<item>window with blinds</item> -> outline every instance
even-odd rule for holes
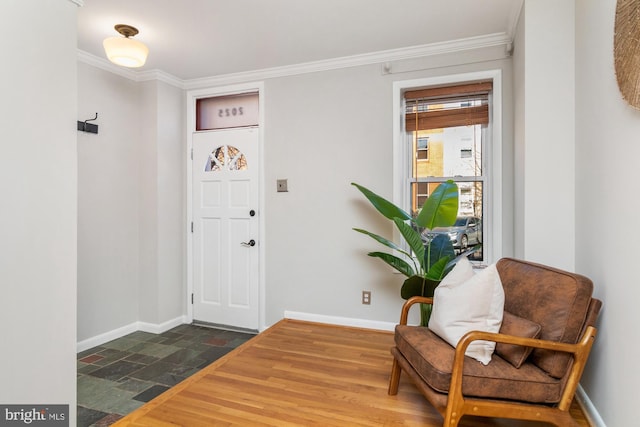
[[[436,232],[447,233],[456,249],[462,251],[469,247],[482,244],[485,191],[485,160],[483,156],[483,148],[486,143],[487,129],[490,124],[490,108],[492,88],[492,81],[478,81],[439,87],[431,87],[408,90],[404,92],[404,125],[407,137],[407,143],[411,145],[411,175],[410,179],[412,212],[417,213],[431,193],[439,183],[450,179],[456,181],[460,189],[458,219],[456,226]],[[483,260],[482,249],[474,254],[476,260]],[[435,234],[431,233],[425,233],[426,238]]]
[[[404,93],[405,105],[405,127],[407,131],[434,129],[460,126],[485,125],[489,124],[489,94],[492,88],[492,81],[451,86],[408,91]]]

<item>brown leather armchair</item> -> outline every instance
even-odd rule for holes
[[[402,309],[400,323],[395,330],[395,345],[391,350],[394,360],[389,387],[389,395],[397,395],[401,371],[405,371],[425,397],[444,417],[443,426],[457,426],[463,415],[535,420],[548,422],[562,427],[578,425],[568,412],[596,334],[595,323],[603,302],[592,298],[593,284],[587,277],[538,264],[504,257],[496,264],[505,292],[505,317],[499,334],[474,331],[467,333],[454,348],[427,328],[407,325],[407,318],[411,306],[417,303],[431,302],[431,298],[415,297],[407,301]],[[496,341],[503,351],[494,353],[489,364],[484,365],[464,355],[465,349],[474,340]],[[535,337],[514,325],[513,321],[539,326]],[[510,352],[521,355],[517,363],[506,355]]]

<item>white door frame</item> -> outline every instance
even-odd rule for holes
[[[193,234],[191,230],[191,224],[193,220],[192,198],[192,169],[193,165],[191,157],[193,144],[192,136],[195,131],[196,118],[195,109],[197,99],[218,96],[235,95],[244,93],[257,92],[259,97],[259,116],[258,120],[259,136],[258,158],[259,156],[258,217],[259,225],[258,246],[259,256],[258,291],[259,331],[266,329],[265,290],[265,223],[264,195],[265,179],[264,156],[264,82],[254,82],[241,84],[202,89],[188,91],[186,97],[187,116],[186,131],[187,150],[186,157],[186,211],[187,255],[186,259],[187,291],[185,299],[187,307],[187,322],[193,322],[193,313],[192,296],[194,291],[193,286]]]

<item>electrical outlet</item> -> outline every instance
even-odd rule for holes
[[[371,304],[371,291],[362,291],[362,304],[369,305]]]

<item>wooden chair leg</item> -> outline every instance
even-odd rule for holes
[[[401,372],[401,368],[399,364],[394,357],[392,368],[389,384],[388,393],[390,395],[396,395],[398,391]]]
[[[448,402],[444,416],[444,421],[443,426],[450,427],[457,427],[461,419],[464,414],[464,403],[453,397],[452,398],[451,393],[448,397]]]

